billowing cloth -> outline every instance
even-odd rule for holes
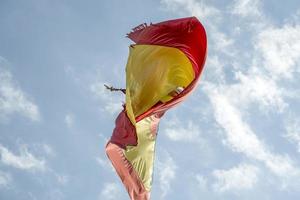
[[[199,21],[194,17],[177,19],[149,25],[143,24],[133,29],[127,36],[136,44],[130,45],[130,51],[126,69],[126,102],[123,110],[116,119],[116,125],[111,138],[106,147],[106,152],[129,194],[131,200],[146,200],[150,199],[154,160],[155,144],[159,121],[165,112],[185,99],[192,91],[195,87],[204,66],[207,50],[207,40],[205,30]]]

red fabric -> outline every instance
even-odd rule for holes
[[[135,126],[133,125],[127,116],[125,110],[123,110],[118,116],[115,121],[115,127],[112,135],[110,141],[111,142],[118,145],[123,148],[124,148],[128,145],[131,145],[136,146],[137,144],[137,138]]]

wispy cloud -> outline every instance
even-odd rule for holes
[[[202,175],[198,174],[196,176],[196,180],[200,189],[203,190],[207,190],[208,183],[207,178]]]
[[[235,0],[231,8],[233,14],[238,15],[244,17],[258,17],[262,15],[261,6],[261,1],[259,0]]]
[[[96,158],[97,163],[103,168],[109,170],[113,171],[114,173],[115,171],[115,170],[111,164],[108,160],[107,158],[103,158],[100,156]]]
[[[69,113],[65,115],[65,119],[64,120],[68,128],[69,128],[73,127],[74,123],[74,115],[71,113]]]
[[[286,132],[283,136],[288,139],[291,143],[296,143],[299,154],[300,152],[300,120],[297,119],[299,118],[294,117],[296,118],[291,119],[290,118],[286,124]]]
[[[260,107],[262,112],[265,112],[269,110],[274,110],[283,111],[288,105],[284,99],[287,95],[286,91],[277,84],[273,79],[266,75],[262,73],[254,67],[249,71],[251,72],[243,73],[239,71],[235,73],[236,83],[230,84],[222,84],[218,85],[216,89],[219,93],[221,92],[228,97],[236,96],[239,98],[230,98],[230,101],[235,105],[240,108],[247,108],[249,105],[254,104]],[[211,86],[210,82],[207,86]]]
[[[175,179],[177,166],[173,159],[169,153],[166,153],[165,152],[163,161],[159,160],[158,161],[156,166],[157,168],[159,180],[160,187],[161,193],[161,198],[163,199],[171,190],[171,182]]]
[[[262,56],[262,66],[267,69],[271,76],[276,79],[288,78],[289,79],[293,78],[297,74],[299,74],[300,70],[299,63],[300,65],[300,23],[296,24],[287,24],[282,27],[276,27],[272,26],[260,32],[256,39],[255,48]]]
[[[268,149],[267,145],[260,141],[249,125],[244,121],[241,114],[237,108],[230,102],[226,96],[215,93],[209,95],[214,108],[214,113],[216,120],[225,131],[226,135],[225,144],[230,147],[234,151],[243,153],[250,158],[262,161],[272,172],[279,176],[285,177],[286,176],[293,176],[299,173],[298,169],[293,166],[291,159],[287,156],[278,155],[273,153]]]
[[[12,179],[11,175],[9,173],[5,172],[4,172],[0,170],[0,188],[5,187],[6,187],[11,183]]]
[[[161,132],[165,133],[168,138],[173,141],[178,141],[197,142],[201,142],[200,131],[200,129],[194,122],[190,121],[186,122],[181,121],[177,118],[174,118],[170,120],[169,121],[166,125],[166,128]]]
[[[105,82],[98,81],[90,85],[90,90],[95,97],[96,97],[102,102],[103,106],[101,109],[106,112],[111,114],[111,115],[116,113],[122,110],[122,100],[117,94],[113,94],[104,87]]]
[[[215,177],[216,181],[213,186],[215,190],[219,192],[232,191],[239,190],[252,189],[255,185],[258,180],[258,175],[259,169],[255,166],[243,163],[237,166],[227,170],[214,170],[213,173],[214,178]]]
[[[109,82],[113,80],[107,81],[107,77],[104,75],[110,70],[103,69],[102,67],[93,68],[88,72],[81,72],[77,69],[71,65],[67,65],[65,68],[65,72],[83,91],[87,92],[99,102],[99,110],[110,115],[113,115],[122,110],[122,103],[125,99],[123,95],[118,92],[111,92],[104,87],[104,84],[111,85]],[[117,79],[114,80],[115,83],[118,82],[121,76],[120,73],[119,68],[111,68],[113,75],[111,73],[107,76],[113,76]],[[70,113],[66,115],[65,122],[70,121],[75,117],[69,116]]]
[[[58,183],[61,185],[65,185],[69,183],[69,178],[70,180],[69,176],[60,174],[56,174],[56,178]]]
[[[3,61],[0,60],[0,120],[7,120],[11,115],[16,114],[20,114],[34,121],[36,121],[40,119],[40,115],[38,107],[23,91],[13,79],[13,77],[11,73],[5,67]]]
[[[100,194],[98,199],[101,200],[105,199],[106,200],[113,200],[120,199],[121,197],[120,189],[116,183],[106,183],[103,188]]]
[[[17,155],[15,154],[7,149],[7,148],[0,144],[0,148],[1,162],[6,165],[23,170],[34,171],[45,171],[47,167],[46,165],[46,161],[42,158],[37,158],[31,153],[29,151],[26,145],[21,146],[19,150],[21,154]]]
[[[174,12],[178,12],[182,15],[184,15],[187,11],[189,12],[193,15],[197,16],[201,19],[204,20],[208,18],[214,17],[218,17],[220,13],[219,10],[214,7],[207,4],[203,1],[189,0],[162,0],[161,2],[166,9]]]
[[[49,156],[53,156],[52,157],[56,155],[56,152],[55,151],[50,145],[46,144],[41,144],[41,149],[43,149],[45,153]]]

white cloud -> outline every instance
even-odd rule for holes
[[[120,189],[116,183],[106,183],[103,188],[100,194],[98,199],[101,200],[116,200],[121,198],[121,196]]]
[[[39,197],[34,196],[34,193],[30,193],[30,199],[35,200],[35,199],[39,199],[56,200],[62,200],[66,199],[66,196],[64,192],[59,188],[51,188],[45,192],[43,196],[38,198]]]
[[[207,185],[208,183],[207,179],[203,176],[199,174],[196,175],[196,180],[200,189],[205,190],[207,189]]]
[[[258,138],[251,128],[243,119],[241,114],[237,108],[232,104],[226,96],[219,94],[215,91],[210,90],[209,97],[214,109],[214,114],[216,120],[225,131],[226,137],[224,143],[234,151],[242,153],[246,155],[247,157],[261,161],[275,174],[282,177],[298,175],[299,174],[299,170],[293,166],[292,162],[288,156],[284,156],[271,153],[266,145],[261,141]]]
[[[219,56],[215,55],[211,55],[211,56],[207,58],[205,65],[205,71],[203,74],[204,80],[209,80],[215,82],[225,82],[225,77],[226,77],[225,73],[225,69],[224,62],[220,60]]]
[[[2,187],[6,187],[11,183],[12,179],[10,174],[6,172],[4,172],[0,170],[0,188]]]
[[[252,165],[246,164],[241,164],[228,170],[215,170],[213,171],[213,175],[216,179],[216,181],[213,186],[215,190],[221,192],[235,190],[240,190],[251,189],[254,187],[258,180],[258,175],[259,169],[256,167]]]
[[[99,157],[96,158],[97,163],[103,168],[106,169],[108,169],[114,172],[115,170],[112,165],[111,162],[108,161],[108,158],[105,159],[99,156]]]
[[[300,72],[300,25],[291,25],[287,24],[280,28],[274,27],[270,27],[266,29],[259,33],[255,42],[255,47],[257,51],[261,54],[263,60],[262,66],[268,70],[272,77],[277,79],[284,78],[293,78],[296,72]]]
[[[286,125],[286,134],[284,134],[284,137],[288,139],[290,142],[295,143],[296,143],[298,148],[298,152],[300,153],[300,120],[297,119],[299,118],[294,118],[296,119],[292,119],[288,120],[288,121]]]
[[[160,188],[162,192],[161,193],[161,198],[163,198],[170,192],[171,188],[171,182],[175,179],[176,175],[176,171],[177,167],[176,164],[171,156],[167,153],[166,152],[165,157],[163,162],[159,160],[158,160],[157,164],[157,168],[159,180]]]
[[[230,56],[234,56],[236,54],[236,50],[231,46],[234,44],[234,40],[229,36],[225,33],[220,31],[218,27],[215,22],[212,22],[208,28],[209,33],[210,31],[211,43],[212,43],[211,48],[216,52],[223,53]]]
[[[0,120],[1,118],[5,120],[11,115],[17,113],[22,115],[34,121],[36,121],[40,119],[40,115],[39,110],[37,105],[30,100],[29,99],[27,95],[21,90],[14,81],[11,73],[7,70],[2,67],[2,63],[0,60]]]
[[[73,66],[69,65],[65,65],[67,66],[64,66],[64,70],[66,75],[71,77],[74,81],[74,82],[79,83],[82,81],[80,77],[79,77],[77,72],[76,71]]]
[[[186,122],[184,123],[178,119],[177,118],[173,118],[175,119],[169,120],[169,122],[166,127],[163,131],[170,140],[176,141],[180,141],[197,142],[201,141],[200,134],[200,130],[198,126],[194,123],[191,121]]]
[[[231,9],[233,14],[238,15],[244,17],[249,17],[260,16],[262,15],[261,8],[261,1],[259,0],[235,0],[233,5]]]
[[[69,180],[69,177],[66,175],[62,175],[56,174],[56,178],[58,183],[62,185],[64,185],[68,184]]]
[[[88,73],[82,72],[70,65],[66,65],[64,69],[66,74],[72,78],[78,85],[81,89],[86,90],[96,99],[101,103],[99,106],[99,110],[107,114],[114,115],[122,110],[122,104],[125,100],[125,96],[120,92],[111,92],[105,88],[104,84],[111,86],[110,84],[105,81],[111,75],[106,75],[105,69],[101,67],[97,67],[97,69],[91,69]],[[113,72],[114,82],[117,82],[123,79],[120,72],[119,67],[112,67],[111,69]],[[70,125],[71,123],[73,126],[74,119],[74,115],[70,113],[65,116],[65,122]],[[121,64],[123,63],[119,63],[118,66]]]
[[[56,154],[52,147],[50,145],[46,144],[42,144],[42,146],[41,144],[42,148],[47,155],[50,156],[55,156]]]
[[[114,93],[112,93],[104,87],[105,82],[99,82],[99,81],[90,85],[90,90],[97,98],[101,100],[101,101],[104,106],[104,107],[100,109],[104,110],[106,112],[110,113],[112,115],[122,110],[122,100],[118,94]]]
[[[74,123],[74,115],[71,113],[67,113],[69,114],[66,114],[65,118],[65,122],[66,124],[69,128],[73,127]]]
[[[214,7],[210,6],[206,4],[202,1],[190,0],[161,0],[162,5],[168,10],[178,13],[178,12],[183,15],[186,12],[190,12],[192,15],[197,16],[202,20],[203,20],[207,18],[215,17],[219,15],[219,10]]]
[[[234,84],[221,86],[218,88],[222,88],[227,97],[234,96],[237,98],[231,98],[231,101],[236,105],[247,107],[251,103],[256,103],[260,107],[263,112],[272,108],[276,110],[282,111],[288,106],[284,99],[285,93],[283,89],[279,87],[275,81],[271,78],[259,72],[254,70],[248,74],[244,74],[240,72],[236,72],[236,78],[238,82]]]
[[[234,106],[230,104],[230,103],[225,96],[218,94],[210,94],[210,100],[213,105],[215,114],[216,121],[224,128],[227,134],[227,143],[230,147],[236,151],[240,152],[244,152],[248,155],[252,157],[259,155],[264,154],[264,148],[258,139],[255,134],[253,134],[250,128],[241,118],[240,113],[236,110]]]
[[[44,159],[40,159],[35,157],[34,155],[29,152],[27,147],[24,145],[20,147],[20,155],[16,155],[0,144],[0,150],[1,160],[3,164],[20,169],[24,170],[35,171],[42,171],[46,170],[46,163]]]

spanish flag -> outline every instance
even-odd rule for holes
[[[131,200],[149,200],[152,183],[155,147],[159,121],[167,110],[175,106],[186,98],[194,89],[203,69],[207,52],[207,41],[205,29],[196,17],[190,17],[166,21],[150,25],[142,24],[136,27],[127,36],[135,43],[129,46],[129,55],[126,67],[126,102],[123,110],[118,116],[115,122],[115,127],[111,138],[106,146],[106,153],[113,165],[127,190]]]

